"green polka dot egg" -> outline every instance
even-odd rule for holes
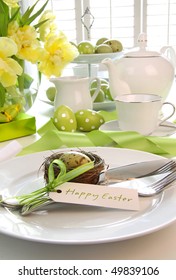
[[[61,131],[74,132],[76,130],[77,126],[75,115],[71,108],[67,107],[69,106],[62,105],[58,107],[54,113],[53,117],[53,121],[57,129]]]
[[[105,122],[103,117],[97,112],[93,110],[80,110],[75,113],[77,124],[77,129],[81,131],[87,132],[98,129],[101,125]]]

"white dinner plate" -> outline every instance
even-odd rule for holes
[[[86,244],[101,243],[124,240],[144,235],[160,229],[168,225],[172,222],[176,220],[176,213],[175,209],[176,203],[176,189],[173,185],[162,193],[154,197],[146,198],[139,197],[140,207],[140,211],[131,211],[115,209],[67,204],[58,204],[58,207],[37,211],[27,216],[21,216],[18,211],[14,211],[0,207],[0,232],[8,235],[22,239],[47,243],[64,244]],[[41,165],[46,156],[50,155],[52,151],[47,151],[20,157],[0,163],[0,194],[7,197],[19,194],[30,192],[35,189],[43,186],[43,172],[41,169]],[[148,153],[134,150],[114,148],[93,147],[84,149],[98,154],[105,159],[105,162],[111,166],[118,166],[136,162],[145,161],[155,159],[161,157]]]
[[[161,127],[161,125],[156,128],[156,130],[151,133],[150,136],[159,136],[157,137],[169,136],[175,133],[176,133],[176,124],[170,123],[169,121],[165,121]],[[120,131],[119,124],[117,120],[115,120],[107,122],[100,126],[99,130],[104,131]]]

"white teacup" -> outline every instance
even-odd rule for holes
[[[127,94],[119,96],[115,99],[116,103],[116,106],[118,117],[119,128],[124,131],[136,131],[144,135],[148,135],[152,133],[156,128],[171,117],[172,117],[175,111],[175,107],[172,103],[168,102],[162,102],[162,97],[157,95],[151,94]],[[165,118],[160,120],[159,116],[161,108],[166,104],[172,107],[171,113]]]

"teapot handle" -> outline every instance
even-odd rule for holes
[[[99,78],[95,77],[94,77],[90,79],[90,85],[91,87],[91,83],[95,80],[97,81],[97,87],[93,95],[92,96],[92,102],[94,102],[94,101],[98,95],[99,91],[100,93],[101,87],[101,82]]]
[[[175,69],[176,66],[176,54],[174,49],[172,48],[174,47],[168,46],[163,46],[160,51],[162,55],[163,53],[169,60],[172,64]]]

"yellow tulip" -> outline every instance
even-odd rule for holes
[[[19,27],[15,22],[13,25],[9,25],[8,32],[8,36],[14,40],[17,45],[18,49],[16,56],[21,59],[31,61],[29,62],[35,63],[39,60],[38,59],[40,52],[40,43],[38,39],[38,34],[34,27],[26,25],[26,26]],[[14,30],[13,28],[14,26]]]
[[[16,54],[18,50],[17,46],[13,40],[9,38],[5,37],[0,37],[0,57],[8,57],[12,56]]]
[[[44,47],[45,48],[45,52],[41,58],[40,62],[38,67],[40,72],[41,72],[48,77],[53,76],[51,75],[57,76],[57,77],[61,75],[63,68],[76,57],[78,56],[78,52],[76,48],[71,44],[68,42],[64,34],[60,32],[59,36],[55,36],[49,37]]]
[[[47,20],[46,22],[42,24],[39,28],[40,38],[41,41],[46,41],[49,35],[50,36],[51,34],[55,34],[56,30],[57,30],[57,26],[55,20],[55,16],[52,11],[48,10],[44,12],[41,17],[39,21],[39,23],[43,21]]]
[[[12,60],[11,56],[15,55],[17,51],[17,47],[15,43],[14,43],[12,39],[5,37],[0,37],[0,82],[4,87],[8,87],[16,84],[17,80],[17,75],[21,75],[23,70],[22,69],[20,65],[13,59]]]

